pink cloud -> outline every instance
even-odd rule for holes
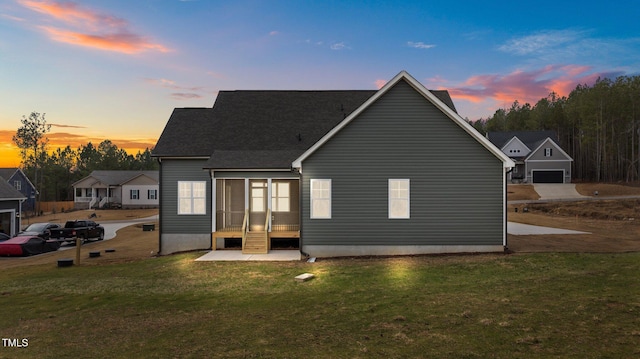
[[[40,1],[30,0],[21,0],[20,4],[29,9],[58,20],[59,24],[52,26],[39,26],[52,40],[74,45],[127,54],[134,54],[147,51],[169,52],[168,48],[161,44],[152,41],[143,36],[136,34],[129,30],[129,24],[126,20],[107,14],[85,8],[73,2],[62,2],[47,0]]]
[[[386,80],[379,79],[374,82],[377,89],[381,89],[387,82],[387,80]]]
[[[100,13],[87,9],[82,9],[76,4],[72,2],[40,1],[27,0],[23,0],[19,2],[24,6],[30,9],[53,17],[64,22],[86,25],[92,25],[99,27],[106,25],[113,27],[122,27],[128,25],[125,20],[112,16]]]
[[[579,83],[593,83],[599,76],[604,78],[606,74],[588,74],[591,68],[587,66],[571,65],[564,66],[550,65],[540,69],[529,71],[517,70],[505,75],[489,74],[472,76],[462,83],[447,88],[453,98],[465,100],[475,103],[479,103],[489,99],[509,103],[514,101],[534,103],[554,92],[561,96],[567,96]]]
[[[119,33],[95,35],[86,34],[49,27],[41,27],[51,38],[57,41],[76,45],[129,54],[133,54],[148,50],[156,50],[162,52],[169,52],[167,48],[161,45],[152,43],[137,35],[129,33]]]

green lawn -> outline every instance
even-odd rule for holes
[[[118,264],[57,268],[53,265],[13,268],[0,274],[0,338],[29,339],[26,348],[0,347],[0,358],[194,357],[201,358],[433,358],[568,358],[640,358],[640,253],[616,254],[544,254],[449,256],[330,260],[313,263],[193,262],[201,254],[191,253]],[[294,282],[295,275],[311,272],[317,277],[305,283]]]

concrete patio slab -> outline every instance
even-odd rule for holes
[[[301,255],[299,250],[273,250],[266,254],[244,254],[239,250],[213,250],[195,260],[198,261],[301,261]]]
[[[508,222],[507,227],[507,233],[515,235],[537,235],[560,234],[591,234],[590,232],[586,232],[571,230],[548,227],[537,226],[518,223],[512,222]]]

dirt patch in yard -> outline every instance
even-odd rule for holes
[[[616,184],[618,183],[576,183],[576,191],[582,195],[589,196],[593,196],[596,191],[598,192],[598,196],[621,196],[640,195],[640,183]]]
[[[22,219],[22,224],[24,228],[30,223],[47,222],[58,223],[62,225],[67,221],[76,220],[91,219],[98,223],[101,221],[106,221],[127,220],[150,217],[158,214],[158,209],[106,209],[104,210],[82,210],[53,213],[49,213],[44,215],[25,218]]]
[[[511,185],[507,185],[507,196],[508,200],[538,200],[540,197],[534,189],[533,185],[521,184],[513,184]]]
[[[509,205],[508,220],[519,223],[583,231],[592,233],[585,235],[536,235],[524,236],[508,235],[508,248],[516,252],[621,252],[640,251],[640,218],[637,210],[640,206],[640,200],[614,200],[610,201],[594,201],[560,202],[539,204],[517,205]],[[526,206],[528,212],[523,211]],[[519,212],[514,212],[517,207]]]
[[[597,191],[599,197],[620,196],[640,196],[640,182],[623,184],[617,183],[576,183],[576,191],[580,194],[585,196],[596,197],[595,192]],[[509,184],[507,187],[507,196],[509,201],[526,200],[538,200],[540,197],[531,184]]]

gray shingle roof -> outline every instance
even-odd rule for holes
[[[18,168],[0,168],[0,177],[4,178],[6,182],[7,181],[18,171]]]
[[[514,137],[516,137],[532,150],[536,149],[542,141],[550,137],[554,142],[558,143],[558,137],[556,131],[511,131],[509,132],[491,132],[487,133],[487,137],[496,147],[501,148],[510,140]]]
[[[0,200],[11,200],[26,199],[26,197],[7,182],[7,181],[4,177],[0,177]]]
[[[339,90],[335,91],[220,91],[213,108],[187,108],[174,110],[153,151],[155,157],[209,157],[207,168],[289,168],[292,161],[313,145],[323,136],[377,92],[373,90]],[[447,91],[431,91],[441,100],[455,111],[453,103]]]
[[[111,170],[113,171],[105,170],[95,170],[90,173],[89,177],[92,177],[104,184],[116,186],[121,185],[141,175],[145,175],[159,182],[159,171],[125,171]],[[79,181],[75,182],[73,185],[82,181],[87,178],[87,176]]]

